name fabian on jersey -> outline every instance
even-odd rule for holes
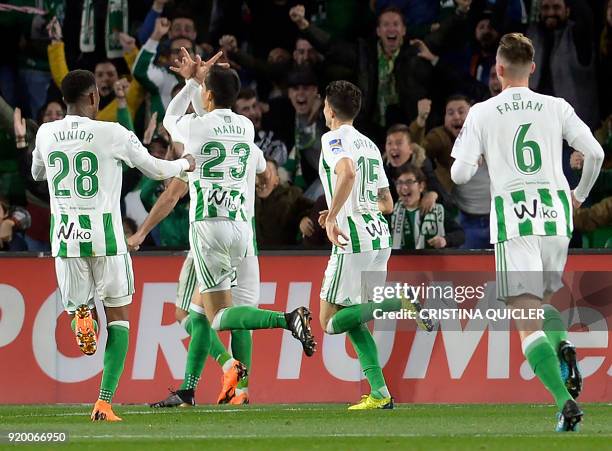
[[[543,107],[543,104],[539,102],[526,101],[520,100],[522,101],[514,101],[510,103],[504,103],[496,106],[496,108],[501,116],[506,112],[519,111],[523,110],[542,111]]]

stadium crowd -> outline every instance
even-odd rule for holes
[[[318,171],[322,134],[326,132],[321,94],[328,82],[342,78],[355,82],[363,92],[363,105],[355,126],[377,143],[383,155],[395,205],[390,221],[394,249],[489,248],[489,176],[485,162],[467,185],[455,186],[450,177],[451,149],[472,104],[498,94],[502,88],[495,74],[495,56],[498,40],[505,32],[520,31],[532,39],[536,50],[536,69],[531,80],[534,91],[565,98],[595,133],[606,153],[604,168],[589,199],[574,215],[575,230],[572,247],[612,247],[612,0],[320,0],[316,1],[178,0],[131,1],[125,0],[13,0],[0,4],[0,36],[3,43],[0,74],[0,250],[49,251],[49,197],[47,183],[34,181],[29,173],[38,124],[62,118],[66,113],[58,87],[70,69],[83,68],[94,71],[101,97],[98,120],[115,121],[136,133],[153,155],[174,160],[181,153],[162,125],[165,108],[183,84],[168,68],[183,48],[206,59],[220,48],[226,60],[239,72],[243,88],[233,109],[254,122],[257,143],[268,159],[269,182],[256,188],[256,228],[259,247],[326,247],[329,243],[317,222],[318,212],[326,207]],[[166,185],[125,166],[122,199],[125,235],[133,234]],[[188,248],[188,197],[146,239],[149,247]],[[564,171],[572,188],[577,184],[583,156],[565,146]]]

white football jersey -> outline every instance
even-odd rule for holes
[[[173,140],[184,144],[185,152],[193,155],[196,160],[196,170],[189,174],[190,195],[192,200],[190,204],[190,222],[203,220],[207,218],[224,217],[233,220],[246,221],[247,166],[250,154],[255,147],[254,140],[254,128],[251,120],[228,109],[216,109],[201,116],[194,114],[178,116],[164,122]]]
[[[351,194],[337,216],[337,223],[341,230],[348,233],[350,240],[344,249],[334,248],[333,253],[354,253],[387,248],[391,246],[391,239],[388,223],[378,208],[378,190],[389,186],[379,149],[371,140],[351,126],[344,125],[337,129],[326,133],[322,137],[322,148],[319,166],[319,174],[324,188],[327,205],[331,206],[337,179],[335,172],[336,164],[343,158],[351,158],[355,164],[356,172],[356,178]]]
[[[50,236],[53,256],[62,257],[90,257],[119,255],[127,252],[120,209],[123,163],[131,167],[136,167],[151,178],[162,179],[178,175],[189,166],[187,160],[167,161],[152,157],[134,134],[116,123],[98,121],[79,116],[67,115],[64,119],[42,124],[36,135],[36,146],[33,152],[32,174],[35,180],[47,179],[50,194],[51,212]]]
[[[247,256],[257,255],[258,251],[256,239],[255,210],[255,189],[256,175],[266,171],[266,161],[263,152],[257,145],[251,147],[247,169],[247,186],[245,204],[246,221],[251,225],[251,235],[250,233],[247,249]],[[184,175],[179,177],[183,182],[189,184],[189,179],[187,174]]]
[[[477,164],[481,154],[486,159],[491,181],[491,204],[490,231],[492,244],[520,236],[537,235],[563,235],[571,237],[573,227],[570,189],[562,168],[562,142],[564,138],[571,145],[576,138],[590,131],[588,127],[576,114],[571,106],[564,99],[538,94],[525,87],[506,88],[498,95],[471,108],[451,154],[454,158],[473,165]]]

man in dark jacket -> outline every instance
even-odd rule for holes
[[[392,7],[382,10],[378,17],[376,30],[377,40],[358,39],[356,43],[339,42],[304,18],[304,6],[298,5],[290,10],[290,17],[308,40],[319,51],[325,55],[327,61],[332,61],[351,69],[354,80],[363,92],[361,113],[358,119],[361,127],[367,135],[373,137],[379,144],[384,138],[384,130],[386,126],[396,123],[408,123],[417,116],[416,106],[418,100],[428,96],[432,88],[433,65],[419,57],[419,48],[405,41],[406,29],[401,10]],[[465,34],[467,23],[466,17],[472,0],[457,0],[457,13],[442,23],[439,29],[424,38],[425,43],[436,53]]]
[[[268,159],[267,170],[270,174],[265,185],[261,184],[256,185],[255,215],[257,240],[260,247],[294,245],[298,244],[298,238],[300,231],[299,225],[302,219],[308,216],[313,205],[312,201],[303,196],[302,190],[296,186],[281,183],[278,174],[278,166],[274,160]]]

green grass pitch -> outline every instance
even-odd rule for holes
[[[89,421],[90,406],[70,405],[0,406],[0,432],[5,436],[8,431],[63,431],[69,433],[69,442],[64,445],[18,445],[0,444],[0,448],[21,450],[33,448],[93,450],[112,449],[116,451],[143,449],[148,451],[188,449],[291,450],[386,450],[390,449],[433,450],[597,450],[612,449],[612,406],[604,404],[585,404],[585,414],[580,433],[554,434],[554,407],[538,405],[399,405],[392,411],[347,412],[345,404],[294,404],[290,405],[253,405],[240,408],[231,406],[199,406],[193,409],[186,408],[154,410],[144,406],[115,406],[115,412],[124,419],[122,423],[93,423]]]

